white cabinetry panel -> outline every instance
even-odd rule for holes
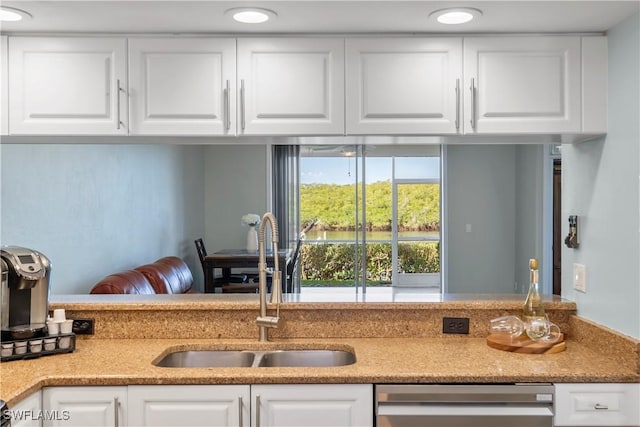
[[[253,405],[252,406],[252,427],[288,427],[311,426],[333,427],[360,426],[373,426],[373,389],[371,385],[361,384],[307,385],[256,385],[251,387]]]
[[[247,135],[289,135],[344,134],[344,39],[271,38],[255,39],[238,39],[238,84],[240,88],[239,124],[239,133]]]
[[[473,37],[464,39],[465,133],[540,133],[581,132],[581,82],[580,37]]]
[[[122,38],[21,37],[12,37],[9,42],[10,120],[10,134],[127,134],[126,69],[126,40]]]
[[[126,426],[127,386],[112,387],[104,386],[95,386],[93,387],[51,387],[43,389],[43,409],[61,414],[65,412],[69,414],[68,418],[62,417],[44,422],[44,427],[79,427]]]
[[[180,135],[235,135],[235,39],[199,38],[131,38],[129,42],[130,92],[131,114],[131,134]]]
[[[462,75],[462,38],[409,38],[363,39],[347,39],[346,50],[347,134],[449,134],[457,132],[460,118],[461,98],[458,93]]]
[[[574,426],[578,427],[591,426],[640,426],[640,384],[556,384],[556,407],[555,426]]]
[[[12,427],[42,427],[42,417],[40,416],[42,413],[41,396],[41,391],[37,391],[24,399],[10,409],[10,413],[13,414],[13,418],[11,422]]]
[[[589,37],[582,37],[582,129],[583,133],[606,133],[607,129],[608,99],[608,44],[606,36],[587,36]]]
[[[220,386],[206,385],[189,386],[185,385],[166,385],[164,386],[129,386],[128,390],[129,406],[128,410],[130,426],[147,427],[173,426],[190,427],[217,426],[221,427],[232,426],[249,426],[249,421],[250,386],[234,385],[224,385]]]

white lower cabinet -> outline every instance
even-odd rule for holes
[[[128,426],[162,426],[171,427],[175,426],[188,427],[209,426],[230,427],[234,426],[249,427],[250,415],[249,407],[250,399],[250,385],[201,385],[187,386],[175,385],[151,386],[128,386]]]
[[[53,387],[45,388],[43,392],[42,406],[44,411],[56,411],[53,413],[61,415],[44,421],[43,427],[71,426],[78,427],[126,426],[127,416],[127,386],[95,386],[83,387]]]
[[[345,385],[327,384],[325,385],[257,385],[251,387],[252,401],[252,427],[290,427],[311,426],[334,427],[354,426],[363,427],[373,425],[373,386],[368,384],[351,384]]]
[[[43,411],[54,411],[58,416],[44,422],[43,426],[164,427],[202,427],[206,426],[227,427],[265,427],[269,426],[288,427],[314,426],[333,427],[364,427],[373,425],[373,386],[369,384],[318,384],[295,385],[162,385],[109,387],[105,386],[87,387],[51,387],[43,389]],[[32,424],[17,424],[21,426],[32,426]]]
[[[42,427],[42,415],[43,417],[41,397],[42,395],[39,390],[21,401],[13,407],[9,408],[12,419],[11,424],[12,427]]]
[[[581,383],[577,384],[555,384],[556,398],[555,426],[570,426],[575,427],[598,426],[614,426],[618,427],[627,426],[640,426],[640,384],[588,384]]]

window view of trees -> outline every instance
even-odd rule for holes
[[[439,164],[436,160],[435,180],[403,180],[394,178],[391,166],[393,158],[385,158],[389,167],[378,167],[371,172],[367,171],[376,180],[372,182],[365,177],[351,177],[352,170],[350,163],[346,178],[344,172],[332,164],[331,160],[341,168],[345,168],[345,157],[325,158],[310,158],[301,160],[301,173],[303,177],[299,186],[300,214],[301,228],[305,230],[301,256],[300,274],[303,286],[354,286],[356,277],[361,276],[363,257],[366,263],[366,286],[388,286],[393,283],[393,267],[394,245],[397,258],[397,274],[406,275],[419,273],[437,275],[439,284],[440,260],[440,197]],[[394,214],[396,219],[396,239],[393,234]],[[361,206],[365,199],[364,216]]]

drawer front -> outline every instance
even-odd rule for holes
[[[640,384],[556,384],[556,409],[555,426],[640,426]]]

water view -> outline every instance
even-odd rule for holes
[[[356,237],[355,235],[355,231],[332,231],[310,230],[304,236],[306,241],[320,240],[337,242],[342,241],[354,241]],[[439,231],[404,231],[397,233],[400,240],[404,238],[411,239],[419,239],[428,241],[439,240],[440,235]],[[366,241],[375,242],[373,241],[390,242],[392,239],[392,235],[391,231],[370,231],[366,233]],[[360,232],[358,237],[361,237]]]

